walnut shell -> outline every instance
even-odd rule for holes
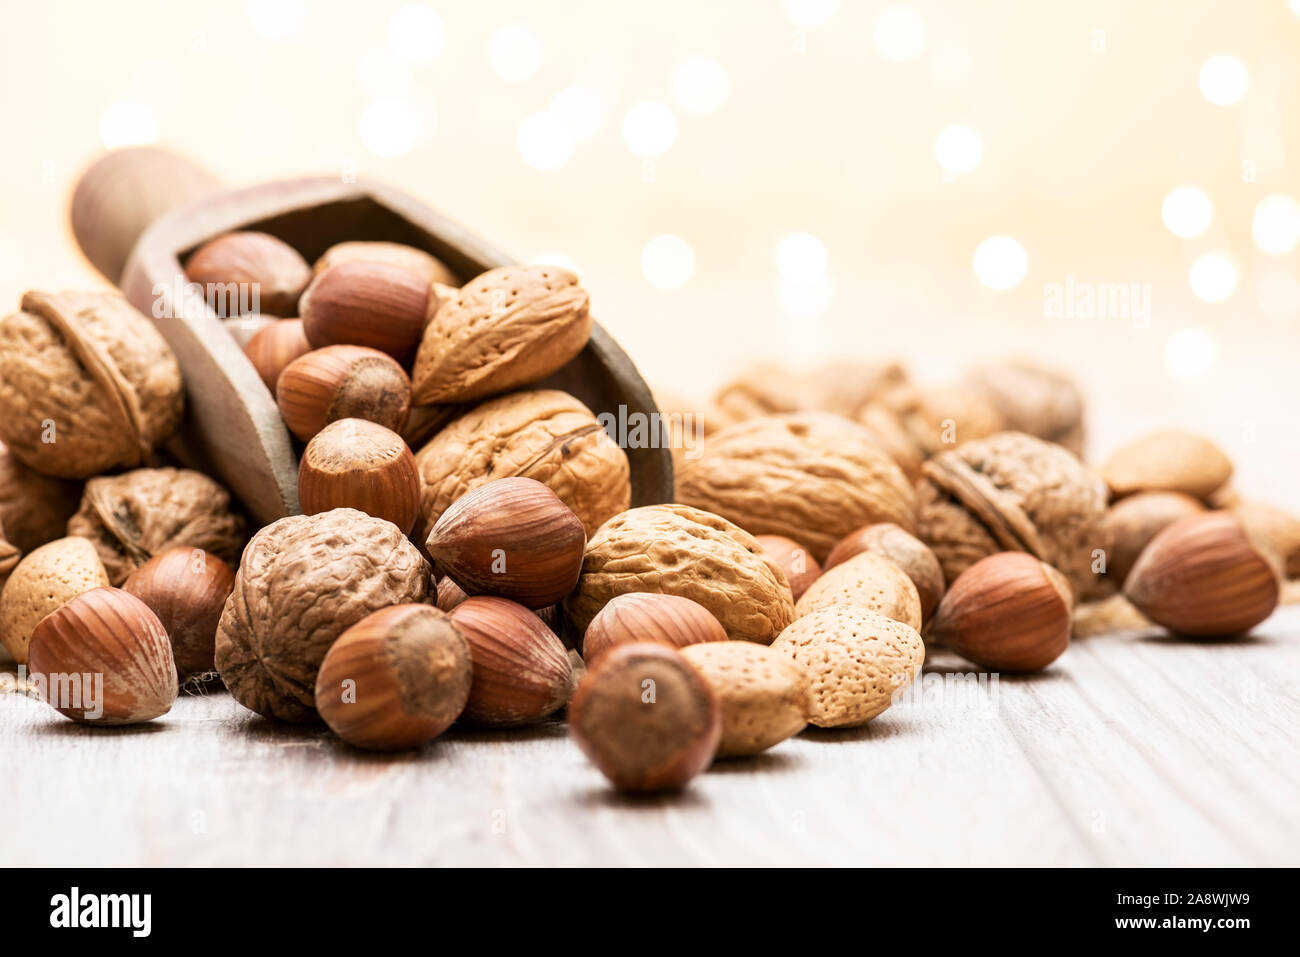
[[[912,627],[861,607],[848,604],[834,604],[800,618],[784,630],[771,647],[790,656],[808,675],[811,686],[808,721],[821,728],[850,727],[865,724],[888,708],[920,672],[926,652],[920,635]]]
[[[82,495],[81,483],[47,477],[24,465],[0,442],[0,523],[4,529],[6,539],[19,550],[27,552],[64,535],[67,521],[76,511]]]
[[[626,454],[606,433],[589,409],[575,397],[555,389],[513,393],[481,404],[444,427],[415,457],[421,477],[421,522],[411,537],[422,542],[443,512],[466,492],[490,480],[511,476],[530,477],[547,485],[579,517],[589,538],[604,521],[630,506],[630,470]]]
[[[1107,500],[1104,485],[1095,474],[1063,447],[1017,432],[1004,432],[940,454],[925,464],[923,480],[918,484],[919,509],[918,536],[935,551],[949,585],[967,568],[985,556],[1002,551],[1026,551],[1064,573],[1077,597],[1087,592],[1096,577],[1093,571],[1094,550],[1106,547],[1101,535]]]
[[[772,361],[754,364],[720,389],[714,397],[714,404],[727,421],[737,422],[768,415],[805,411],[824,411],[850,417],[866,404],[888,390],[907,382],[907,375],[900,363],[889,361],[840,360],[809,369],[794,370]]]
[[[114,586],[120,586],[133,571],[154,556],[180,545],[210,551],[233,567],[238,564],[245,534],[244,519],[233,510],[230,493],[214,480],[197,471],[169,468],[139,469],[118,475],[94,478],[86,483],[80,510],[68,521],[68,534],[92,540]]]
[[[769,644],[794,617],[793,595],[782,571],[751,535],[721,517],[685,505],[657,505],[629,509],[606,522],[589,539],[577,588],[565,603],[565,609],[579,633],[583,633],[593,618],[611,598],[632,592],[652,592],[679,595],[696,601],[716,617],[731,639]]]
[[[943,450],[1002,431],[1006,427],[1002,415],[982,393],[963,386],[954,386],[925,390],[909,385],[903,385],[888,392],[862,410],[859,418],[898,460],[901,468],[911,466],[917,458],[925,459]],[[891,416],[894,422],[886,423]]]
[[[831,413],[809,412],[754,419],[728,427],[706,440],[698,457],[686,463],[678,480],[678,500],[727,518],[752,534],[775,534],[790,538],[807,548],[820,563],[839,540],[859,526],[876,522],[892,522],[908,530],[915,528],[915,499],[913,489],[899,468],[861,426]]]
[[[311,516],[290,516],[261,529],[248,545],[218,627],[215,658],[218,671],[235,699],[254,712],[291,722],[308,722],[316,719],[315,686],[320,665],[332,644],[344,631],[375,611],[395,604],[428,602],[431,589],[430,565],[394,524],[345,507]]]
[[[1062,445],[1078,456],[1082,457],[1086,435],[1084,426],[1085,401],[1076,383],[1065,374],[1027,360],[1012,360],[983,365],[972,370],[967,380],[968,385],[984,393],[1005,421],[1004,429],[1022,432]]]
[[[140,465],[180,424],[183,406],[183,384],[175,356],[151,323],[119,295],[96,292],[26,293],[20,311],[0,321],[0,437],[22,462],[42,474],[64,478],[84,478],[116,467]]]
[[[572,271],[549,265],[518,265],[488,270],[463,286],[453,300],[439,304],[425,328],[412,371],[413,398],[417,404],[460,402],[486,397],[535,382],[560,369],[582,350],[590,336],[589,296]]]
[[[1140,491],[1160,490],[1181,492],[1203,501],[1229,481],[1233,471],[1232,462],[1218,446],[1206,437],[1182,430],[1169,429],[1147,434],[1116,450],[1099,471],[1117,498]]]
[[[2,519],[0,521],[0,593],[2,593],[4,586],[8,579],[19,563],[23,552],[6,539],[6,535]]]

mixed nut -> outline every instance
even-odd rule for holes
[[[1267,618],[1300,568],[1300,519],[1231,493],[1232,462],[1207,438],[1173,430],[1142,437],[1095,470],[1083,463],[1084,399],[1066,377],[1026,362],[984,365],[945,389],[922,389],[898,363],[838,363],[806,374],[765,366],[724,386],[701,417],[699,449],[676,447],[676,502],[632,508],[628,454],[574,395],[537,385],[575,357],[590,336],[589,296],[572,272],[548,265],[496,268],[464,282],[428,252],[394,243],[343,242],[311,264],[276,236],[237,231],[203,245],[184,264],[190,281],[256,284],[260,313],[225,319],[301,445],[300,514],[249,531],[237,503],[214,478],[170,463],[164,446],[183,421],[184,386],[176,359],[148,321],[117,295],[28,293],[0,331],[0,639],[56,709],[85,724],[141,723],[166,713],[180,692],[224,686],[243,707],[278,721],[325,724],[349,744],[378,751],[418,748],[459,721],[491,729],[541,721],[564,710],[575,742],[617,788],[634,791],[680,787],[720,757],[756,755],[805,729],[862,726],[889,708],[918,675],[932,644],[992,671],[1038,672],[1065,652],[1081,605],[1124,600],[1148,620],[1180,635],[1239,635]],[[103,684],[96,700],[68,698],[70,674]]]

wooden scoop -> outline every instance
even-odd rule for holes
[[[348,240],[381,240],[409,244],[434,254],[466,281],[482,271],[517,262],[466,230],[398,190],[370,181],[343,182],[340,178],[303,178],[226,191],[190,161],[153,147],[112,150],[82,175],[72,199],[72,230],[89,260],[154,322],[177,356],[188,388],[188,420],[169,448],[182,462],[219,476],[261,524],[298,512],[297,455],[273,397],[219,318],[200,301],[184,296],[183,259],[205,242],[232,230],[256,230],[274,235],[297,249],[311,263],[333,244]],[[610,413],[618,420],[657,413],[652,394],[629,358],[603,328],[593,322],[589,343],[573,361],[536,387],[560,388],[576,396],[597,414]],[[673,495],[672,463],[668,447],[626,448],[631,467],[632,506],[670,502]]]

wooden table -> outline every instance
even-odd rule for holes
[[[758,758],[720,763],[680,795],[628,800],[613,793],[568,739],[562,723],[503,733],[455,730],[416,755],[389,757],[355,752],[321,730],[281,727],[244,710],[225,694],[181,699],[169,715],[146,727],[110,730],[79,727],[23,694],[0,695],[0,776],[7,829],[0,865],[446,864],[1245,865],[1300,864],[1300,607],[1290,605],[1242,641],[1187,642],[1138,631],[1078,640],[1050,672],[1031,678],[1001,678],[973,694],[948,677],[966,671],[957,659],[940,656],[928,664],[922,691],[858,731],[810,731]]]

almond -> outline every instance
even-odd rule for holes
[[[821,728],[850,727],[865,724],[886,710],[920,672],[926,652],[920,635],[912,627],[859,606],[835,603],[794,621],[770,647],[787,655],[807,673],[810,681],[809,722]]]
[[[1147,434],[1116,450],[1101,470],[1101,475],[1117,498],[1136,492],[1155,490],[1181,492],[1203,501],[1232,477],[1233,466],[1226,454],[1208,438],[1188,431],[1170,429]]]
[[[718,750],[718,757],[754,755],[804,730],[807,723],[809,680],[804,670],[778,649],[746,642],[691,644],[680,651],[700,673],[719,699],[722,715],[722,735]]]
[[[825,565],[827,570],[863,552],[870,552],[891,560],[911,579],[917,590],[921,604],[922,620],[928,619],[938,604],[943,594],[945,585],[942,567],[934,553],[926,544],[893,523],[877,523],[858,529],[840,541],[827,557]]]
[[[833,604],[845,603],[871,609],[919,630],[922,622],[921,606],[917,590],[909,577],[892,561],[874,553],[864,552],[827,571],[810,587],[796,604],[796,618]]]

